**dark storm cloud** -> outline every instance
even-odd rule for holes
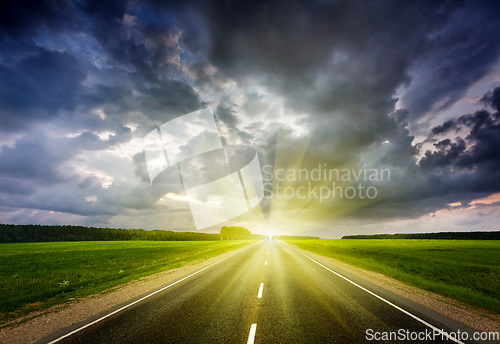
[[[402,4],[395,7],[393,3],[365,3],[361,5],[347,1],[335,2],[244,1],[236,3],[214,2],[209,11],[209,37],[212,41],[210,52],[211,61],[233,75],[237,74],[268,73],[276,75],[283,75],[292,80],[297,77],[308,80],[308,74],[331,57],[332,48],[345,49],[363,49],[370,39],[369,31],[375,27],[392,35],[397,35],[397,31],[390,28],[396,20],[398,25],[404,25],[408,28],[420,19],[417,9],[426,14],[432,13],[434,5],[422,1],[420,7]],[[421,20],[419,26],[435,26],[434,22],[427,24],[428,20]],[[196,49],[202,42],[187,45]],[[442,7],[441,1],[435,7],[435,11]],[[413,15],[401,18],[405,14]],[[393,20],[386,21],[387,17]]]
[[[124,17],[128,5],[126,1],[89,1],[76,4],[56,1],[52,2],[37,1],[33,3],[3,3],[3,11],[0,20],[0,43],[4,48],[0,56],[0,77],[2,81],[0,88],[0,130],[18,131],[39,121],[44,122],[52,120],[60,115],[61,111],[73,111],[78,107],[86,111],[107,105],[110,114],[117,113],[123,119],[121,123],[125,125],[127,113],[141,111],[146,116],[158,122],[198,109],[203,106],[198,95],[189,84],[166,76],[171,72],[178,72],[178,53],[177,32],[167,21],[160,23],[143,23],[131,14],[128,20]],[[96,40],[100,45],[89,50],[86,46],[82,51],[59,51],[40,47],[35,41],[40,34],[50,41],[62,38],[83,36],[66,36],[74,34],[83,34]],[[83,84],[89,78],[95,81],[91,87]],[[94,65],[96,57],[100,62],[100,68]],[[98,82],[101,75],[108,78]],[[133,88],[136,92],[135,97],[131,94]]]
[[[162,82],[158,85],[147,89],[145,87],[140,89],[144,92],[141,100],[143,103],[142,108],[146,116],[154,120],[164,119],[162,123],[181,115],[189,113],[205,106],[200,100],[199,96],[192,87],[185,83],[175,80],[167,80]]]
[[[91,1],[85,1],[80,4],[80,8],[85,12],[109,28],[113,28],[116,24],[116,21],[121,20],[126,12],[126,9],[128,1],[119,0],[101,1],[89,0]]]
[[[426,167],[432,167],[445,166],[455,168],[465,168],[469,169],[485,167],[496,175],[496,171],[500,166],[500,118],[497,112],[491,113],[486,110],[481,110],[472,114],[464,115],[456,119],[449,120],[442,125],[432,129],[431,133],[431,137],[445,134],[457,128],[467,128],[469,132],[465,139],[457,138],[456,143],[452,143],[450,139],[446,139],[435,144],[437,151],[433,152],[427,151],[425,157],[421,160],[420,165]],[[500,88],[496,88],[483,96],[483,100],[497,109],[498,104],[494,104],[497,100],[496,96],[500,93]]]
[[[0,177],[0,192],[10,195],[20,195],[27,196],[33,194],[33,183],[26,183],[20,182],[20,180],[16,178],[12,177]]]
[[[242,108],[245,112],[248,117],[252,117],[260,115],[265,112],[269,109],[269,105],[266,101],[266,97],[263,96],[256,93],[252,93],[247,96],[245,101],[242,105]]]
[[[437,127],[432,128],[431,133],[431,137],[449,132],[453,129],[456,129],[456,124],[454,120],[448,120],[441,125],[435,126]]]
[[[456,11],[462,7],[461,2],[367,2],[362,4],[355,2],[276,2],[203,3],[201,12],[208,13],[206,24],[208,31],[203,37],[203,41],[194,39],[194,35],[189,35],[189,41],[182,41],[188,49],[196,52],[205,51],[210,61],[225,75],[241,81],[257,77],[275,94],[283,98],[288,111],[307,114],[312,130],[308,153],[319,155],[323,160],[340,162],[352,159],[372,144],[394,139],[404,134],[400,119],[396,119],[395,104],[394,94],[399,86],[410,84],[409,70],[414,64],[428,56],[434,48],[429,39],[430,35],[439,33],[450,21]],[[250,94],[242,109],[251,116],[257,112],[246,109],[257,97]],[[410,113],[406,111],[403,123],[407,123]]]
[[[22,60],[16,67],[12,68],[0,65],[0,109],[0,125],[3,130],[16,129],[29,125],[32,120],[46,121],[56,116],[59,110],[72,110],[75,106],[75,101],[82,89],[82,83],[86,76],[84,64],[73,56],[66,53],[41,49],[39,53]]]
[[[31,180],[38,180],[43,183],[49,183],[60,182],[65,179],[58,169],[60,164],[74,156],[73,151],[66,145],[48,138],[42,134],[30,135],[17,140],[14,147],[3,147],[0,156],[0,160],[3,162],[0,168],[0,175],[26,179]]]
[[[53,31],[58,31],[75,30],[84,23],[80,19],[74,15],[74,7],[72,2],[66,1],[51,1],[29,0],[20,0],[16,1],[2,1],[0,4],[0,32],[16,40],[28,40],[37,34],[40,29],[47,29]]]
[[[235,3],[213,2],[207,13],[211,14],[208,20],[209,58],[218,68],[232,77],[247,77],[257,75],[267,79],[267,85],[284,95],[294,108],[324,113],[364,97],[368,102],[391,95],[396,87],[409,81],[407,69],[415,59],[426,51],[427,35],[445,25],[460,3],[432,2],[366,2],[362,4],[354,2],[277,2],[241,2]],[[200,51],[199,46],[206,46],[205,42],[189,40],[185,45],[195,51]],[[317,73],[326,72],[327,81],[320,85],[314,85]]]
[[[132,132],[130,128],[126,127],[122,127],[117,129],[116,133],[114,135],[110,135],[107,140],[103,140],[97,135],[93,133],[88,131],[83,133],[71,140],[69,145],[76,154],[81,150],[104,150],[116,145],[127,142],[132,138]]]
[[[419,74],[402,100],[410,111],[410,118],[414,121],[426,115],[433,106],[444,109],[455,103],[470,86],[488,73],[498,59],[500,47],[496,42],[500,34],[500,25],[496,19],[500,11],[500,7],[492,2],[454,1],[386,2],[312,2],[224,2],[202,3],[200,13],[208,13],[204,21],[208,31],[203,35],[189,34],[183,44],[192,51],[206,53],[212,63],[228,76],[242,80],[258,76],[270,88],[285,98],[287,106],[293,111],[315,114],[356,116],[361,121],[374,115],[367,108],[370,104],[391,96],[400,85],[409,86],[412,81],[410,70],[417,68]],[[200,32],[199,23],[190,31]]]
[[[413,137],[403,135],[401,141],[396,140],[394,146],[382,160],[388,166],[397,166],[403,162],[407,162],[403,176],[395,176],[399,180],[397,185],[389,185],[388,196],[378,203],[361,210],[352,216],[365,217],[395,217],[404,216],[415,217],[445,208],[450,208],[449,203],[462,203],[465,207],[473,200],[491,195],[500,191],[500,119],[496,113],[492,114],[484,109],[471,114],[465,115],[447,121],[431,130],[429,138],[452,136],[452,138],[443,138],[436,142],[433,150],[427,150],[422,158],[418,162],[415,158],[419,151],[417,145],[412,145]],[[488,99],[497,93],[498,88],[486,94],[482,99]],[[465,137],[456,136],[458,127],[461,133],[465,131]],[[403,188],[398,183],[404,182]]]
[[[175,70],[175,63],[170,59],[178,50],[175,37],[177,33],[167,20],[159,23],[148,23],[133,19],[129,22],[124,21],[124,17],[127,12],[128,1],[116,0],[113,1],[86,1],[80,7],[93,23],[91,32],[106,52],[113,63],[117,63],[124,67],[128,67],[144,81],[157,84],[166,71]]]
[[[457,125],[462,125],[470,129],[470,133],[466,136],[465,140],[460,137],[456,138],[456,143],[452,143],[450,139],[446,139],[435,144],[437,151],[431,153],[430,151],[426,152],[426,156],[422,158],[420,164],[427,167],[445,166],[462,169],[486,168],[496,176],[500,167],[500,119],[496,114],[492,114],[484,110],[468,115],[464,115],[453,121]],[[438,159],[445,156],[449,157],[446,163],[436,164],[432,162]]]
[[[379,165],[394,168],[396,181],[387,187],[383,199],[355,215],[366,218],[412,216],[428,213],[457,201],[467,202],[498,190],[498,130],[500,91],[495,89],[480,100],[497,111],[492,114],[489,109],[448,121],[432,129],[428,138],[435,146],[418,161],[421,145],[414,142],[409,122],[429,118],[431,108],[445,108],[455,103],[471,85],[489,72],[499,55],[499,6],[493,2],[459,1],[237,1],[142,2],[113,0],[109,1],[3,1],[0,9],[0,131],[21,134],[19,138],[1,148],[0,192],[9,198],[3,206],[53,210],[88,216],[108,216],[131,213],[126,209],[155,210],[159,196],[151,190],[142,152],[132,158],[137,179],[126,182],[117,178],[106,190],[95,177],[83,177],[66,165],[88,151],[103,151],[147,134],[155,127],[175,117],[212,105],[219,123],[229,131],[226,141],[255,145],[264,163],[272,164],[280,155],[289,157],[294,148],[307,150],[303,163],[311,166],[319,161],[335,164],[358,163],[363,155],[373,151],[380,154]],[[35,131],[41,123],[61,132],[59,137],[52,137],[42,129]],[[396,110],[397,92],[405,93],[400,99],[405,108]],[[284,108],[273,108],[271,100],[283,101]],[[298,136],[293,126],[302,127],[307,134]],[[112,136],[103,141],[98,134],[110,131]],[[134,133],[127,125],[138,124]],[[98,201],[86,201],[89,196],[96,196]],[[465,130],[468,136],[456,138]]]
[[[73,138],[50,138],[41,133],[29,136],[16,141],[14,147],[4,147],[0,153],[0,159],[5,163],[0,166],[0,194],[7,197],[1,197],[0,205],[12,208],[22,208],[46,210],[87,216],[106,215],[111,216],[128,213],[128,209],[154,209],[158,200],[162,195],[144,184],[137,186],[134,180],[128,182],[117,180],[107,188],[103,187],[100,181],[94,176],[83,177],[74,171],[74,167],[64,166],[67,162],[76,157],[84,151],[93,150],[101,151],[131,140],[131,131],[128,127],[117,128],[115,135],[110,135],[107,140],[103,140],[93,133],[85,132]],[[87,200],[88,196],[95,197],[93,201]]]
[[[81,177],[77,166],[67,164],[87,151],[103,151],[129,141],[135,135],[125,125],[131,120],[140,123],[135,134],[142,135],[153,125],[158,125],[178,115],[204,107],[192,86],[169,75],[172,71],[179,73],[177,33],[168,21],[157,23],[143,22],[129,12],[129,17],[124,17],[128,5],[127,1],[99,2],[36,1],[36,2],[2,2],[0,14],[0,120],[0,130],[26,133],[0,150],[0,192],[3,196],[2,204],[10,209],[25,208],[48,210],[95,217],[126,214],[128,209],[154,209],[160,196],[143,185],[138,188],[134,181],[124,183],[117,180],[106,190],[95,177]],[[52,123],[54,131],[60,131],[62,136],[52,137],[44,132],[47,127],[37,131],[33,129],[37,123]],[[97,132],[112,131],[107,141],[100,139]],[[81,132],[73,138],[63,137],[65,133]],[[57,44],[62,42],[71,42],[60,50]],[[87,201],[90,196],[97,201]]]
[[[216,119],[220,121],[222,125],[226,126],[231,134],[235,134],[244,144],[249,144],[254,137],[253,135],[245,131],[237,129],[237,126],[239,121],[233,109],[237,105],[233,104],[225,104],[228,102],[224,102],[219,104],[216,109],[214,114]]]
[[[496,116],[499,116],[500,110],[500,87],[498,87],[484,95],[481,99],[481,101],[485,104],[490,106],[495,109],[497,113]]]
[[[34,40],[41,31],[58,32],[76,32],[83,23],[75,14],[74,7],[71,2],[56,1],[52,2],[44,1],[4,1],[0,6],[0,54],[0,125],[0,131],[17,131],[31,126],[35,122],[45,122],[55,118],[60,110],[73,110],[82,88],[82,83],[88,74],[85,62],[66,52],[45,49],[37,45]]]
[[[90,202],[86,200],[78,189],[69,185],[57,185],[48,189],[46,188],[38,190],[36,193],[31,193],[32,197],[21,197],[17,195],[11,195],[7,198],[0,198],[0,205],[5,207],[43,210],[73,214],[86,216],[105,215],[118,215],[127,212],[116,205],[97,202]],[[95,188],[93,192],[98,191]]]
[[[466,148],[466,142],[462,139],[458,139],[456,143],[451,143],[450,139],[446,139],[433,145],[438,149],[436,152],[432,153],[428,150],[425,155],[426,156],[421,159],[420,164],[423,168],[440,167],[445,167],[450,165],[454,161],[462,155]]]
[[[482,2],[468,1],[465,6],[456,12],[452,21],[447,28],[428,41],[431,46],[432,55],[422,67],[416,84],[403,96],[403,102],[410,110],[414,119],[418,119],[426,114],[433,108],[437,111],[445,109],[454,104],[464,96],[468,88],[487,74],[497,61],[500,54],[500,45],[496,43],[500,34],[500,24],[497,19],[500,14],[500,6],[499,2],[486,1]]]
[[[16,141],[13,147],[3,147],[0,153],[0,160],[2,163],[0,166],[0,177],[12,177],[20,179],[35,180],[41,184],[48,184],[59,183],[71,180],[73,175],[62,172],[60,169],[61,164],[75,157],[85,150],[103,150],[128,141],[131,139],[131,129],[123,127],[118,129],[114,135],[110,135],[109,140],[101,140],[96,134],[89,132],[85,132],[73,138],[51,138],[42,133],[28,135]]]
[[[215,112],[216,118],[218,118],[224,124],[229,128],[234,130],[238,121],[237,117],[234,115],[234,111],[228,106],[218,105],[218,106]]]
[[[389,141],[385,155],[380,161],[384,166],[394,168],[395,179],[379,203],[357,212],[353,216],[379,217],[418,216],[446,207],[448,202],[467,201],[498,191],[498,186],[490,180],[498,180],[492,169],[498,159],[492,152],[497,148],[491,126],[482,126],[480,117],[447,122],[433,129],[430,139],[463,126],[471,131],[469,137],[450,140],[442,139],[436,143],[435,151],[426,153],[420,161],[417,157],[421,149],[407,128],[409,122],[427,116],[433,106],[444,110],[461,98],[467,89],[491,70],[500,53],[497,6],[488,2],[363,2],[363,7],[357,2],[310,3],[302,2],[253,2],[233,3],[215,2],[205,6],[207,33],[198,41],[193,34],[184,43],[187,48],[197,52],[204,51],[220,72],[243,83],[256,77],[275,95],[282,96],[289,111],[309,115],[304,124],[311,128],[310,140],[304,142],[283,131],[280,138],[285,155],[297,146],[308,147],[304,163],[321,161],[339,165],[359,159],[360,155],[374,145]],[[267,130],[268,141],[254,141],[265,154],[264,161],[275,161],[276,147],[276,131]],[[395,93],[402,86],[407,87],[406,95],[401,99],[406,108],[395,111]],[[482,100],[493,105],[493,93]]]
[[[150,180],[149,175],[147,170],[146,159],[144,151],[143,152],[137,153],[133,156],[132,160],[134,167],[134,172],[137,177],[145,184],[150,183]]]
[[[417,146],[413,144],[414,136],[409,135],[409,130],[405,129],[394,138],[394,139],[390,141],[391,146],[385,156],[381,160],[382,164],[387,164],[387,166],[400,167],[408,169],[408,172],[411,173],[415,164],[417,160],[415,156],[417,155],[419,151]]]

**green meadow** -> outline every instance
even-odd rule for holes
[[[301,249],[324,256],[332,258],[357,267],[381,273],[405,283],[414,286],[482,308],[500,314],[500,241],[486,240],[424,240],[420,239],[408,240],[391,239],[387,240],[379,239],[375,240],[365,239],[345,239],[343,240],[287,240],[286,242],[296,245]]]
[[[55,304],[62,303],[71,298],[79,297],[100,292],[117,285],[158,272],[178,267],[190,262],[207,258],[248,245],[251,241],[96,241],[92,242],[21,243],[17,244],[0,244],[0,322],[28,313],[33,310],[46,308]]]

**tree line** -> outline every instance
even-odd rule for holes
[[[205,241],[220,240],[220,234],[215,234],[192,232],[179,232],[160,230],[147,231],[142,229],[99,228],[82,226],[60,225],[18,225],[0,224],[0,243],[21,242],[45,242],[68,241],[102,241],[125,240],[142,240],[165,241]]]
[[[490,232],[478,232],[448,232],[426,233],[409,233],[387,234],[363,235],[355,235],[343,236],[342,239],[432,239],[455,240],[500,240],[500,231]]]

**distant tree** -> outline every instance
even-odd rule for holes
[[[256,239],[255,235],[251,235],[253,234],[247,229],[242,227],[234,226],[223,226],[220,231],[220,240],[241,240]],[[257,239],[261,239],[261,236],[257,235]]]

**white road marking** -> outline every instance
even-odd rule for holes
[[[265,261],[265,265],[267,265],[267,261]]]
[[[258,294],[258,298],[262,298],[262,295],[264,283],[260,283],[259,291]]]
[[[269,252],[266,253],[269,254]]]
[[[152,296],[179,283],[182,281],[187,279],[215,265],[236,254],[242,252],[236,252],[198,271],[175,282],[163,288],[145,296],[138,300],[126,305],[121,308],[110,313],[102,317],[76,329],[46,344],[52,344],[61,341],[61,340],[70,336],[78,332],[99,322],[119,312]]]
[[[425,325],[443,335],[454,342],[460,344],[466,344],[461,341],[446,333],[446,332],[439,329],[431,324],[407,311],[387,300],[374,293],[354,282],[334,271],[323,265],[305,254],[301,252],[296,250],[298,252],[306,257],[315,263],[336,275],[341,278],[349,282],[355,286],[359,288],[393,307],[407,315]]]
[[[251,327],[248,339],[247,344],[253,344],[254,342],[256,330],[257,324],[252,324]]]

